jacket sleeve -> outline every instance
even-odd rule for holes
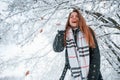
[[[90,48],[90,66],[88,76],[88,80],[98,80],[100,72],[100,54],[98,44],[94,34],[92,30],[91,29],[92,33],[96,46],[96,48]]]
[[[64,49],[64,31],[58,31],[58,33],[55,37],[53,44],[53,50],[56,52],[62,52]]]

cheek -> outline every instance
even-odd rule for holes
[[[70,25],[72,22],[70,18],[69,23]]]

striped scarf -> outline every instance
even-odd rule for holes
[[[68,57],[70,66],[70,69],[73,80],[87,80],[87,77],[89,69],[89,47],[82,32],[79,30],[77,34],[77,39],[75,44],[75,41],[72,29],[70,28],[68,31],[68,33],[66,39],[67,46],[66,47],[68,53]]]

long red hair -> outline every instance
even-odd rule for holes
[[[79,26],[80,31],[82,31],[85,36],[85,38],[90,47],[95,48],[95,43],[93,37],[93,36],[89,27],[88,27],[84,18],[80,13],[79,10],[75,9],[69,14],[68,19],[66,23],[65,31],[64,42],[65,46],[66,44],[66,38],[67,32],[70,28],[70,23],[69,22],[70,16],[72,12],[76,12],[78,14],[79,22],[78,26]],[[93,33],[94,33],[94,32],[93,31]]]

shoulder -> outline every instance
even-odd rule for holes
[[[90,27],[88,27],[91,32],[94,32],[94,30]]]
[[[92,35],[95,36],[95,32],[94,31],[90,26],[89,29]]]

